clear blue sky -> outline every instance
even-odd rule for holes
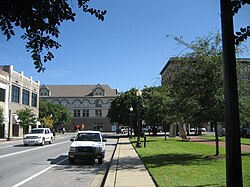
[[[104,22],[99,21],[93,16],[82,13],[77,8],[76,1],[72,1],[74,8],[77,12],[76,21],[62,24],[59,41],[63,46],[54,52],[55,60],[45,64],[46,70],[44,73],[37,73],[30,57],[30,53],[26,52],[24,41],[18,37],[21,32],[17,32],[17,37],[13,38],[7,43],[3,35],[0,36],[0,58],[1,64],[12,64],[17,72],[24,71],[25,76],[32,76],[34,80],[38,80],[43,84],[63,84],[67,85],[76,84],[108,84],[112,88],[117,88],[121,91],[126,91],[134,87],[142,89],[146,86],[160,85],[160,72],[170,57],[178,55],[180,51],[173,39],[165,38],[167,34],[178,36],[183,36],[184,40],[191,42],[197,37],[201,37],[221,29],[220,10],[220,0],[181,0],[175,1],[171,0],[92,0],[91,5],[97,8],[108,10]],[[250,24],[250,6],[245,6],[235,18],[234,22],[236,31],[241,26],[245,27]],[[246,45],[250,50],[250,43],[248,38]],[[249,54],[243,57],[250,57]]]

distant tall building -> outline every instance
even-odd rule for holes
[[[112,89],[107,85],[102,85],[98,84],[96,85],[40,85],[40,101],[44,101],[55,104],[59,104],[64,106],[68,109],[70,113],[72,118],[72,122],[66,126],[66,130],[74,130],[79,124],[80,128],[83,123],[84,125],[84,130],[88,130],[90,129],[94,130],[109,131],[116,131],[116,125],[110,123],[109,118],[107,118],[108,111],[111,103],[119,94],[116,89]]]
[[[171,80],[173,80],[176,75],[177,74],[182,70],[183,66],[181,63],[181,58],[175,58],[171,57],[161,71],[160,73],[161,77],[161,81],[162,85],[167,86]],[[238,79],[250,81],[250,58],[237,58],[236,61],[240,66],[241,75]]]
[[[13,70],[13,66],[9,65],[3,66],[1,64],[0,69],[0,105],[3,109],[4,117],[4,121],[0,128],[0,137],[2,138],[23,137],[23,128],[19,124],[19,120],[16,111],[22,109],[27,108],[31,109],[36,117],[38,118],[39,112],[39,91],[40,83],[39,81],[35,81],[30,77],[25,77],[23,71],[19,73]]]

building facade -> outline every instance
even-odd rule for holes
[[[30,77],[26,77],[22,71],[19,73],[13,70],[13,65],[8,65],[4,66],[0,66],[0,99],[1,97],[0,106],[2,107],[4,115],[4,121],[0,129],[0,137],[2,138],[23,137],[23,128],[19,124],[19,120],[16,112],[21,109],[28,108],[32,110],[36,118],[38,118],[39,112],[39,91],[40,83],[39,81],[35,81]]]
[[[111,103],[119,94],[117,89],[112,89],[107,85],[102,85],[99,84],[95,85],[40,85],[40,101],[44,101],[55,104],[59,104],[65,106],[69,111],[71,115],[72,119],[71,123],[65,126],[66,130],[73,131],[80,126],[80,129],[82,129],[82,125],[84,125],[84,130],[90,130],[112,131],[116,131],[116,125],[110,123],[109,119],[107,116]]]
[[[182,70],[183,66],[180,62],[181,62],[181,58],[175,58],[171,57],[161,71],[160,73],[161,77],[161,84],[165,86],[168,86],[169,82],[174,79],[174,76],[180,72]],[[250,58],[236,58],[237,65],[238,69],[238,72],[240,72],[240,77],[238,77],[239,79],[247,81],[250,81]]]

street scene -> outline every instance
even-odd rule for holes
[[[52,144],[47,144],[43,146],[36,145],[24,146],[23,144],[23,140],[19,140],[8,142],[0,142],[0,162],[1,166],[0,175],[1,176],[0,180],[1,186],[30,186],[30,187],[43,185],[50,186],[84,186],[88,187],[93,186],[101,186],[102,183],[117,142],[117,139],[107,138],[106,147],[106,152],[104,162],[101,166],[97,161],[94,162],[90,160],[78,160],[76,164],[69,164],[68,159],[68,153],[71,143],[70,138],[76,134],[70,133],[72,134],[59,135]]]
[[[0,101],[0,186],[9,187],[59,186],[112,187],[250,187],[250,0],[183,0],[173,1],[159,0],[155,1],[135,0],[80,0],[76,1],[34,0],[0,0],[0,7]]]

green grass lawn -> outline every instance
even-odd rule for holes
[[[215,137],[210,135],[202,135],[198,137],[200,137],[200,138],[212,141],[215,141]],[[250,145],[250,138],[241,138],[241,144]],[[225,136],[221,136],[223,137],[219,137],[219,141],[225,141]]]
[[[176,186],[183,187],[213,187],[226,186],[225,157],[225,149],[220,147],[220,154],[224,157],[217,159],[205,159],[206,156],[210,156],[214,155],[215,151],[215,147],[210,145],[206,145],[195,142],[187,142],[179,141],[179,139],[171,139],[164,140],[164,138],[154,137],[147,137],[147,147],[137,148],[136,149],[150,173],[153,177],[159,187],[172,187]],[[244,153],[242,157],[243,176],[244,187],[250,187],[250,153]],[[136,139],[130,139],[135,147]]]

